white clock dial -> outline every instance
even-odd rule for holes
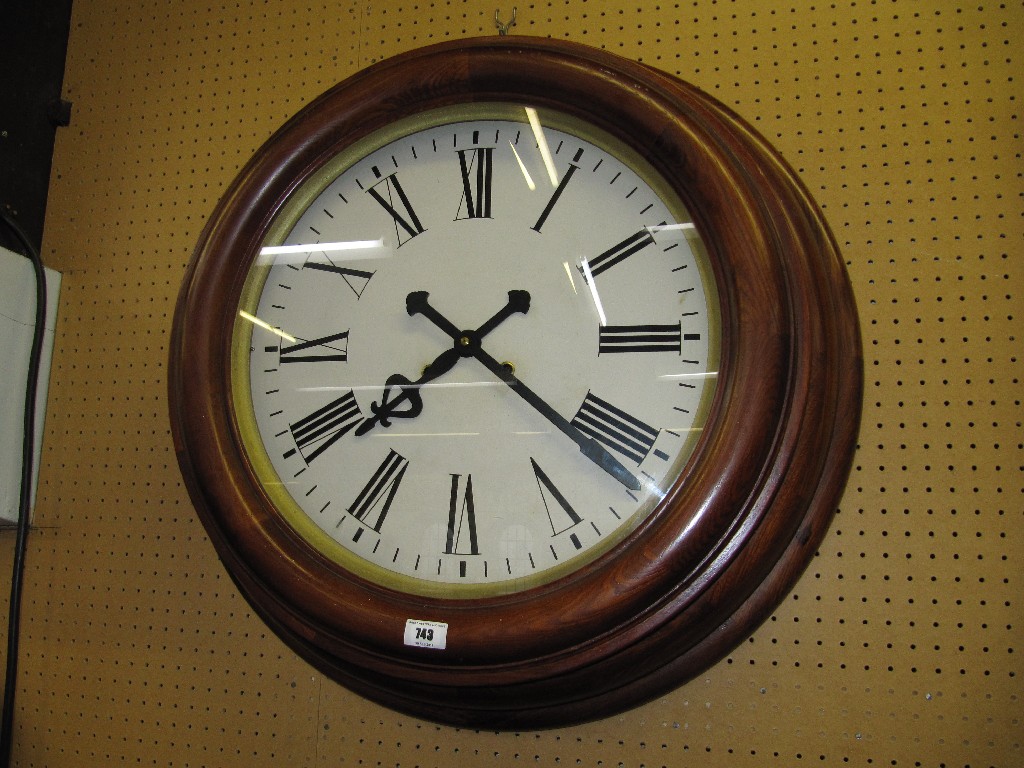
[[[281,219],[251,273],[235,331],[234,392],[247,450],[290,523],[326,554],[367,578],[405,591],[459,597],[520,590],[560,576],[603,553],[653,510],[691,455],[714,384],[719,337],[715,294],[699,238],[683,207],[641,161],[602,134],[564,117],[499,106],[424,115],[359,144],[311,182]]]

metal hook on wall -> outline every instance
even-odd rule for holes
[[[510,28],[516,24],[517,7],[513,7],[510,21],[506,23],[499,18],[499,11],[495,10],[495,25],[498,29],[498,33],[501,37],[507,35]]]

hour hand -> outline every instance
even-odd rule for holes
[[[407,311],[410,316],[420,314],[424,316],[453,339],[457,341],[463,332],[429,304],[427,291],[416,291],[408,294],[406,302]]]

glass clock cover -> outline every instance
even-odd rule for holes
[[[461,597],[521,590],[574,570],[620,540],[661,500],[692,451],[714,388],[718,333],[714,286],[699,235],[681,202],[636,153],[579,120],[522,107],[495,104],[440,110],[416,116],[369,137],[336,158],[281,212],[250,273],[236,325],[233,376],[246,447],[276,503],[300,534],[351,571],[407,592]]]

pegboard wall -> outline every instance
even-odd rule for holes
[[[854,469],[831,530],[801,581],[772,617],[723,661],[670,695],[618,717],[568,729],[518,733],[460,731],[406,718],[350,694],[295,658],[250,611],[213,552],[182,485],[169,434],[165,391],[168,336],[179,282],[201,228],[222,191],[257,147],[307,101],[362,66],[428,42],[494,32],[494,11],[508,19],[512,7],[451,0],[320,2],[97,0],[74,4],[65,87],[74,118],[58,135],[44,238],[44,261],[64,276],[37,507],[29,545],[13,755],[17,766],[666,766],[921,766],[951,768],[1024,765],[1020,664],[1024,646],[1024,431],[1021,427],[1021,320],[1024,315],[1024,189],[1020,113],[1024,5],[1019,1],[763,0],[557,0],[519,5],[515,33],[576,39],[678,74],[733,107],[780,149],[816,197],[841,245],[860,308],[866,370],[864,415]],[[0,533],[0,565],[9,572],[14,535]]]

